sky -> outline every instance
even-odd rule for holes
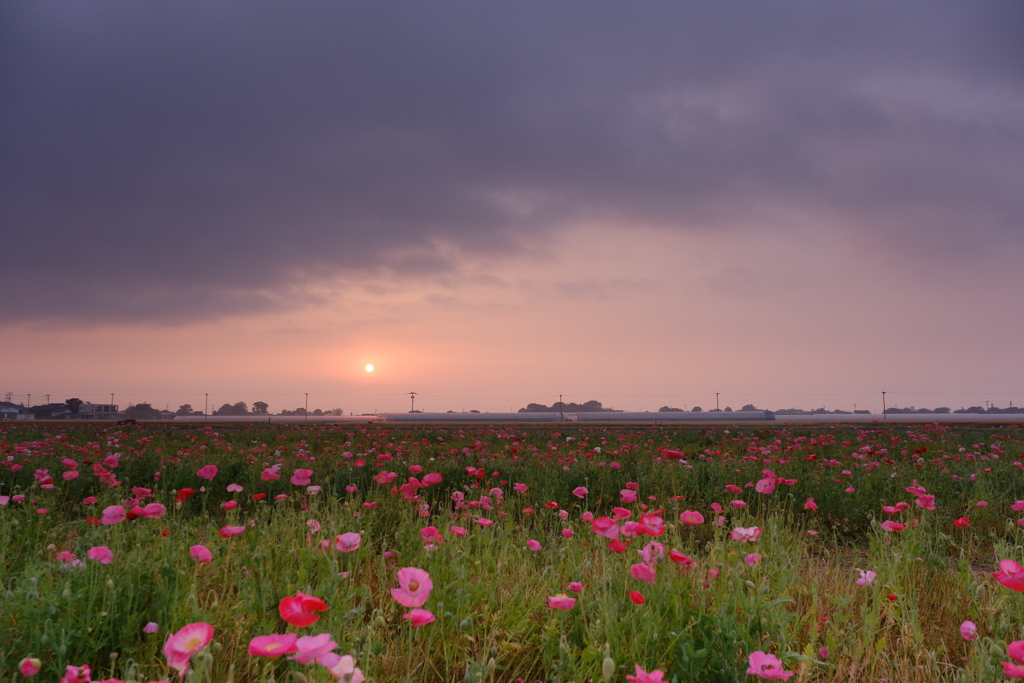
[[[4,3],[0,27],[0,398],[109,401],[170,406],[266,401],[273,411],[305,405],[355,412],[408,410],[413,390],[417,409],[505,411],[533,403],[592,400],[627,410],[703,406],[776,408],[881,409],[881,390],[891,406],[1024,405],[1024,64],[1024,4],[1010,1],[846,2],[398,2],[40,1]]]

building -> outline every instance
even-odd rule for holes
[[[118,406],[110,404],[102,404],[82,403],[79,407],[77,419],[102,420],[106,419],[115,420],[118,418]]]

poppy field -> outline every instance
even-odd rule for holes
[[[598,425],[168,424],[39,423],[0,426],[0,683],[31,680],[77,683],[88,681],[636,681],[990,681],[1024,677],[1024,431],[1020,426],[907,424],[763,426]]]

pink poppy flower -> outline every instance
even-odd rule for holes
[[[625,508],[619,507],[612,507],[613,517],[614,521],[619,521],[630,518],[633,514],[632,511]]]
[[[1010,509],[1016,511],[1024,511],[1024,500],[1019,500],[1012,505]]]
[[[458,537],[463,537],[468,535],[468,530],[463,527],[459,526],[451,526],[450,529],[450,533]]]
[[[633,503],[637,502],[638,496],[637,492],[633,490],[628,489],[624,489],[620,491],[620,502],[625,503]]]
[[[415,464],[408,467],[411,474],[416,475],[422,472],[423,470],[422,466]]]
[[[217,465],[208,464],[199,469],[196,473],[196,476],[203,478],[207,480],[212,480],[216,475],[218,471]]]
[[[297,591],[296,596],[289,596],[282,598],[279,604],[279,614],[287,623],[301,628],[312,625],[320,618],[316,612],[325,612],[328,608],[326,602],[321,599]]]
[[[655,541],[653,541],[646,544],[643,549],[638,551],[638,555],[644,560],[644,562],[652,567],[658,563],[665,553],[664,545]]]
[[[19,671],[23,677],[30,677],[38,674],[41,669],[42,662],[37,658],[25,658],[19,662]]]
[[[576,599],[567,596],[563,594],[556,594],[558,595],[548,597],[548,607],[555,609],[564,610],[566,611],[572,609],[575,605]]]
[[[747,565],[752,567],[756,565],[760,560],[762,558],[762,554],[758,553],[751,553],[746,556],[745,561]]]
[[[102,513],[101,523],[105,525],[111,525],[119,523],[125,520],[126,516],[126,512],[123,506],[117,505],[105,507]]]
[[[569,582],[569,591],[579,594],[583,592],[583,586],[581,582]]]
[[[967,620],[961,624],[959,629],[963,638],[968,641],[974,640],[977,636],[977,627],[974,622]]]
[[[804,505],[804,509],[811,511],[816,511],[818,507],[813,498],[808,498]]]
[[[664,672],[660,670],[655,670],[649,673],[642,669],[639,665],[635,665],[635,675],[626,674],[626,678],[629,683],[663,683]]]
[[[91,547],[87,552],[88,559],[104,564],[109,564],[113,558],[113,552],[106,546]]]
[[[227,492],[243,492],[243,487],[236,483],[230,483],[226,488]]]
[[[696,511],[687,510],[680,514],[680,521],[684,524],[690,526],[695,526],[704,523],[704,518],[702,514]]]
[[[743,509],[746,505],[745,501],[739,500],[734,500],[730,503],[734,508],[739,509]]]
[[[81,474],[76,470],[69,470],[62,473],[62,478],[67,481],[69,481],[78,478]]]
[[[618,525],[609,517],[600,517],[595,519],[591,522],[594,533],[610,539],[616,538],[619,534],[620,530]]]
[[[572,492],[575,496],[581,499],[585,497],[588,493],[588,489],[584,487],[580,486],[575,488]]]
[[[573,529],[566,528],[561,531],[562,536],[567,539],[572,537],[573,533]]]
[[[781,679],[785,680],[793,676],[793,672],[784,670],[782,663],[778,658],[773,655],[765,653],[761,651],[755,651],[749,655],[749,665],[747,673],[765,679]]]
[[[1024,663],[1024,640],[1017,640],[1019,641],[1014,641],[1008,644],[1007,651],[1008,655],[1013,659],[1018,662]]]
[[[416,608],[422,607],[428,598],[433,586],[429,574],[424,570],[413,567],[406,567],[397,572],[400,588],[390,590],[393,598],[405,607]]]
[[[656,581],[655,569],[646,563],[639,563],[631,566],[631,574],[634,579],[638,579],[649,583],[654,584]]]
[[[212,554],[209,549],[202,545],[194,545],[190,547],[190,555],[192,559],[198,562],[203,563],[212,562]]]
[[[224,538],[230,538],[242,534],[246,528],[245,526],[240,526],[226,525],[219,530],[219,535]]]
[[[320,657],[332,651],[337,647],[337,643],[333,641],[330,633],[325,633],[314,636],[308,636],[297,638],[294,644],[296,654],[287,658],[296,661],[302,664],[307,664],[315,661]]]
[[[438,473],[429,473],[422,478],[422,482],[425,486],[434,485],[438,484],[442,482],[442,475]]]
[[[759,480],[755,486],[755,490],[759,493],[767,495],[772,493],[775,489],[775,479],[764,478],[764,479]]]
[[[222,509],[229,511],[237,507],[238,502],[234,500],[229,500],[222,503]]]
[[[893,532],[894,531],[901,531],[905,529],[905,525],[897,522],[894,522],[890,520],[887,520],[881,523],[881,528],[887,531]]]
[[[340,656],[332,651],[317,658],[316,662],[323,666],[341,683],[363,683],[365,678],[361,670],[355,666],[355,661],[353,657],[349,655]]]
[[[271,658],[293,653],[297,651],[295,644],[297,638],[296,634],[272,634],[270,635],[254,637],[250,642],[248,648],[248,652],[250,656],[259,656]]]
[[[165,506],[159,503],[154,502],[146,505],[142,508],[144,513],[142,516],[153,519],[158,519],[165,515],[167,510]]]
[[[1024,665],[1013,662],[1002,662],[1001,664],[1003,668],[1003,675],[1008,678],[1017,679],[1024,679]]]
[[[528,485],[521,483],[516,483],[513,487],[516,492],[521,493],[526,493],[528,489]]]
[[[430,611],[422,609],[414,609],[401,618],[410,620],[413,627],[421,626],[435,621],[435,616]]]
[[[189,659],[191,655],[197,653],[208,645],[212,639],[214,631],[212,625],[202,622],[186,625],[175,634],[169,635],[164,647],[164,654],[167,659],[168,666],[179,672],[179,677],[183,679],[189,668]]]
[[[91,673],[89,665],[76,666],[68,665],[64,676],[60,679],[59,683],[89,683],[91,680]]]
[[[308,469],[295,469],[291,478],[290,481],[293,485],[300,486],[308,486],[310,483],[310,479],[313,475],[313,471]]]
[[[155,622],[148,622],[143,628],[143,633],[150,634],[157,633],[159,629],[159,625]]]
[[[1014,591],[1024,591],[1024,569],[1019,564],[1012,560],[1007,559],[999,561],[1000,571],[991,574],[998,582]]]
[[[90,505],[94,504],[99,501],[98,500],[95,496],[90,496],[83,499],[83,504],[86,505]]]
[[[915,501],[916,505],[926,510],[935,510],[935,496],[930,494],[921,494]]]
[[[538,551],[542,549],[541,543],[533,539],[529,539],[527,542],[528,548],[532,551]]]
[[[335,537],[335,548],[341,552],[351,552],[356,550],[360,547],[361,537],[359,533],[353,532],[348,532]]]
[[[741,542],[754,542],[758,540],[761,534],[761,529],[757,527],[743,528],[745,527],[736,527],[731,533],[730,535],[732,539]]]
[[[276,465],[274,466],[265,468],[262,472],[261,479],[265,481],[275,480],[280,478],[279,469],[280,471],[280,465]]]
[[[874,581],[877,576],[876,572],[868,570],[856,570],[859,572],[860,576],[855,583],[861,585],[870,586],[874,584]]]

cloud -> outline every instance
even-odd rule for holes
[[[370,279],[471,278],[476,262],[537,258],[557,232],[593,223],[699,232],[778,231],[813,222],[912,261],[984,258],[987,251],[1022,243],[1024,139],[1024,50],[1016,34],[1024,9],[1012,3],[865,3],[844,7],[792,1],[760,7],[518,3],[495,8],[455,3],[304,7],[207,1],[161,6],[122,2],[23,4],[11,10],[0,40],[0,88],[0,223],[5,225],[0,260],[8,293],[0,322],[36,320],[174,322],[316,304],[318,288]]]

